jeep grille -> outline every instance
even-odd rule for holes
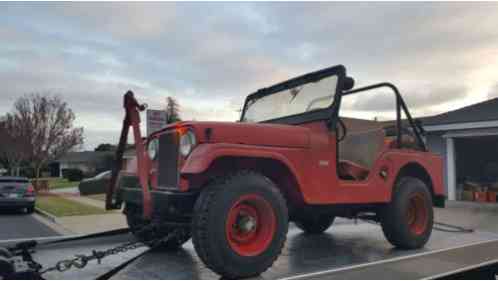
[[[159,136],[158,166],[158,188],[163,189],[177,189],[179,185],[178,157],[179,151],[179,138],[178,134],[175,130],[170,132],[165,133]]]

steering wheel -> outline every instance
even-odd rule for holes
[[[343,133],[339,138],[339,130],[335,130],[337,131],[338,139],[337,137],[338,142],[340,142],[344,140],[347,134],[347,128],[343,120],[339,117],[338,118],[338,122],[341,128],[342,128]]]

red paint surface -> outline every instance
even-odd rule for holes
[[[241,197],[233,204],[228,213],[225,225],[225,234],[230,247],[238,254],[242,256],[257,256],[266,250],[273,239],[276,229],[276,216],[270,203],[261,196],[257,194],[249,194]],[[253,218],[255,222],[255,227],[250,231],[243,231],[237,228],[237,223],[241,216],[249,216]]]
[[[189,127],[194,130],[199,144],[182,164],[181,172],[182,178],[181,191],[202,186],[202,181],[191,184],[185,180],[197,175],[199,179],[208,179],[210,175],[204,175],[217,158],[226,157],[233,157],[243,159],[271,159],[281,162],[291,173],[290,182],[295,181],[299,195],[305,203],[310,204],[378,203],[390,201],[393,187],[400,169],[409,164],[416,164],[424,168],[431,178],[434,195],[444,195],[444,191],[442,175],[443,167],[441,156],[428,152],[423,152],[407,149],[393,149],[392,140],[386,139],[385,145],[378,154],[378,158],[366,179],[359,181],[343,180],[338,177],[336,170],[336,136],[325,127],[325,122],[321,121],[297,126],[270,124],[259,124],[216,122],[182,122],[176,123],[155,134],[156,136],[167,130]],[[248,168],[259,166],[257,161],[244,161]],[[209,127],[212,135],[207,140],[205,132]],[[387,171],[387,177],[380,176],[381,171]]]
[[[290,170],[297,180],[299,189],[306,203],[311,204],[360,203],[386,202],[390,201],[392,188],[399,170],[408,164],[415,163],[423,167],[431,177],[433,185],[434,193],[440,195],[444,194],[442,175],[442,160],[437,154],[406,149],[392,149],[391,141],[387,140],[367,178],[362,181],[351,181],[339,179],[336,172],[336,139],[334,134],[329,132],[323,122],[310,123],[303,126],[287,126],[267,124],[260,126],[253,124],[237,124],[237,128],[245,127],[244,136],[251,136],[251,141],[244,144],[222,142],[226,133],[230,137],[226,139],[234,140],[233,127],[224,125],[219,127],[215,126],[222,123],[208,123],[202,122],[198,124],[192,122],[187,124],[193,126],[200,137],[201,143],[190,155],[182,169],[182,174],[196,174],[205,172],[216,158],[227,156],[263,158],[275,159],[282,162]],[[203,143],[203,129],[209,126],[213,130],[214,139],[208,143]],[[267,128],[273,126],[277,127],[279,133],[269,134]],[[380,176],[380,170],[386,170],[388,174],[386,180]],[[304,139],[309,139],[308,146],[300,146],[305,144]],[[327,167],[319,164],[328,163]],[[247,143],[259,143],[257,145]]]
[[[429,206],[426,206],[423,194],[418,192],[414,194],[409,198],[409,205],[406,216],[407,216],[406,222],[407,221],[411,232],[417,235],[421,235],[426,231],[428,224],[428,210]]]

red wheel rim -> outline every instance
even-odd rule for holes
[[[260,254],[268,248],[273,238],[276,228],[276,217],[273,209],[270,203],[260,195],[256,194],[249,194],[241,197],[234,203],[228,213],[226,224],[226,237],[231,248],[238,254],[242,256],[255,256]]]
[[[417,235],[424,233],[427,227],[428,223],[428,213],[427,206],[426,202],[422,193],[415,193],[410,196],[409,202],[409,206],[407,212],[407,222],[411,232]]]

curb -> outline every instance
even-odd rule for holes
[[[40,209],[36,207],[35,208],[35,212],[40,215],[54,223],[58,224],[58,222],[57,218],[53,215]]]

